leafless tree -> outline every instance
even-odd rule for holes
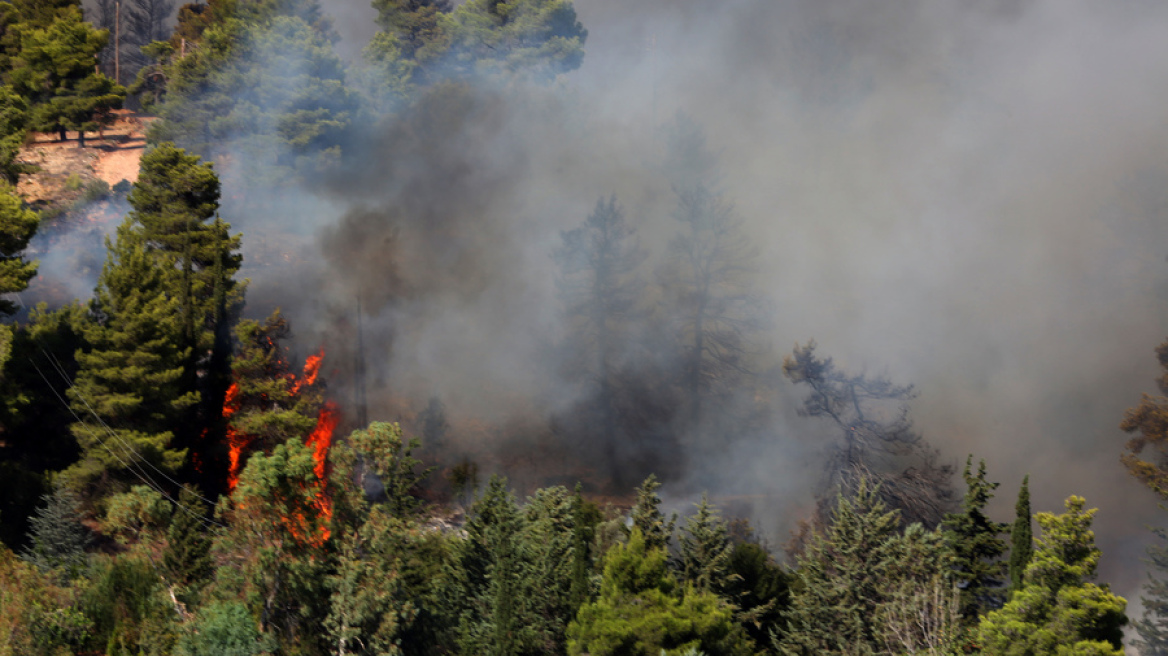
[[[666,168],[677,202],[674,216],[681,228],[668,245],[670,256],[659,272],[668,312],[673,318],[681,351],[683,384],[692,421],[697,424],[703,420],[703,404],[706,399],[732,389],[741,377],[753,375],[754,335],[765,325],[765,305],[752,286],[758,252],[746,233],[742,220],[720,190],[716,156],[709,150],[700,127],[680,116],[671,130]]]
[[[815,352],[816,344],[812,341],[798,347],[784,359],[783,372],[794,383],[811,389],[799,413],[804,416],[828,418],[840,428],[840,440],[830,446],[820,498],[822,513],[837,489],[849,494],[862,479],[877,484],[885,504],[900,510],[905,525],[917,522],[929,527],[936,526],[957,500],[951,482],[955,467],[940,463],[938,454],[913,427],[906,404],[917,395],[912,385],[897,386],[884,376],[852,375],[838,370],[830,357],[820,359]]]

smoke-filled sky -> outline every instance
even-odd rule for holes
[[[281,304],[290,314],[304,351],[326,342],[335,361],[352,357],[356,299],[363,303],[371,418],[393,419],[437,394],[455,418],[505,425],[519,415],[553,414],[571,405],[576,390],[543,365],[560,329],[553,260],[561,231],[581,223],[601,195],[615,194],[649,254],[648,280],[675,230],[672,193],[660,169],[664,126],[681,111],[703,126],[722,167],[721,187],[759,251],[757,287],[774,308],[764,368],[811,337],[846,370],[883,373],[920,391],[911,408],[919,429],[955,465],[969,453],[986,460],[991,479],[1001,481],[996,518],[1011,521],[1018,482],[1029,472],[1035,510],[1058,510],[1072,492],[1101,508],[1095,526],[1104,557],[1100,578],[1135,602],[1148,523],[1158,521],[1155,499],[1125,474],[1117,461],[1126,438],[1116,429],[1124,410],[1154,388],[1154,347],[1168,335],[1168,9],[1163,2],[860,0],[643,0],[580,0],[575,7],[589,33],[584,65],[550,87],[497,86],[439,90],[402,117],[369,128],[346,175],[311,192],[267,198],[225,184],[225,217],[244,232],[252,316]],[[772,426],[689,468],[664,491],[682,506],[700,486],[726,498],[754,497],[753,518],[777,544],[810,504],[826,428],[793,412],[801,391],[781,382]],[[336,18],[343,53],[358,53],[375,15],[363,0],[327,0],[324,8]],[[249,212],[232,214],[232,197],[247,196]]]
[[[340,279],[389,282],[389,262],[379,267],[378,214],[422,215],[445,236],[404,246],[396,275],[423,290],[391,311],[396,337],[385,378],[422,395],[439,392],[454,409],[483,413],[550,399],[534,365],[556,320],[551,252],[562,230],[582,221],[598,196],[615,192],[654,257],[660,257],[672,228],[669,189],[656,167],[662,146],[658,127],[681,110],[703,125],[721,159],[724,188],[761,252],[759,286],[774,303],[775,323],[767,338],[778,355],[811,337],[848,369],[881,372],[920,389],[912,408],[919,429],[955,463],[969,453],[987,460],[991,477],[1002,482],[997,516],[1008,521],[1020,478],[1030,473],[1036,510],[1055,510],[1074,492],[1100,508],[1096,526],[1105,555],[1102,578],[1134,598],[1147,523],[1157,520],[1154,499],[1126,476],[1117,461],[1124,439],[1115,426],[1157,375],[1152,350],[1168,333],[1168,6],[1157,2],[998,2],[730,0],[726,2],[582,0],[575,6],[589,34],[585,64],[552,89],[528,94],[486,91],[429,123],[434,133],[381,131],[382,147],[363,180],[351,181],[325,202],[320,244]],[[755,518],[780,542],[796,508],[805,507],[819,426],[788,411],[766,439],[743,441],[721,462],[706,462],[727,496],[764,492],[781,498],[755,507]],[[338,1],[326,5],[340,26],[367,24],[368,9]],[[787,385],[787,409],[799,395]]]

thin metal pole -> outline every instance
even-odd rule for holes
[[[115,83],[120,85],[120,0],[116,0],[115,5]]]

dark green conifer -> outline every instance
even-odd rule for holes
[[[1016,517],[1011,532],[1011,551],[1009,561],[1009,594],[1012,595],[1024,586],[1024,573],[1030,562],[1033,552],[1030,499],[1027,476],[1024,477],[1016,504]]]
[[[82,451],[80,460],[65,472],[76,486],[95,485],[86,491],[97,493],[105,491],[113,480],[135,480],[156,470],[177,470],[186,454],[172,447],[173,432],[186,412],[197,400],[197,394],[182,389],[181,378],[188,351],[181,346],[181,315],[178,300],[169,294],[168,274],[146,250],[140,236],[128,219],[118,230],[116,241],[107,243],[108,254],[90,310],[91,323],[83,329],[89,347],[76,353],[79,368],[74,385],[69,391],[70,402],[81,420],[71,427]]]
[[[23,202],[9,185],[0,183],[0,294],[8,294],[24,290],[37,271],[37,262],[26,261],[23,256],[23,252],[36,232],[39,224],[39,218],[36,213],[24,207]],[[0,314],[11,314],[17,308],[12,301],[0,298]],[[4,141],[0,136],[0,157],[2,154]]]
[[[961,512],[947,514],[942,522],[944,536],[954,554],[957,574],[961,582],[961,614],[967,624],[975,624],[981,614],[1000,607],[1003,602],[1001,588],[1005,565],[1001,558],[1006,548],[1005,542],[998,536],[1006,531],[1006,525],[990,520],[985,514],[985,508],[999,484],[987,482],[985,462],[981,461],[976,475],[972,474],[972,454],[967,459],[963,474],[967,487]]]
[[[180,505],[173,513],[167,535],[167,546],[163,554],[163,565],[171,580],[184,592],[197,590],[214,572],[210,553],[211,542],[206,523],[207,508],[200,496],[190,486],[184,486],[180,491],[178,500]]]
[[[679,554],[676,567],[682,581],[693,584],[696,589],[723,594],[727,588],[731,574],[730,559],[733,548],[728,536],[727,526],[721,519],[719,511],[709,503],[708,496],[704,493],[696,513],[688,518],[679,540]]]
[[[640,530],[649,549],[667,548],[669,542],[673,534],[677,517],[675,513],[667,522],[664,515],[660,510],[661,499],[656,491],[662,486],[654,474],[650,474],[636,491],[636,502],[630,513],[633,527]]]
[[[79,6],[66,6],[46,28],[27,28],[20,32],[20,51],[13,56],[13,66],[9,79],[15,91],[28,100],[30,105],[30,127],[38,131],[57,132],[63,142],[67,130],[78,130],[80,145],[84,145],[84,131],[96,130],[110,119],[110,110],[120,107],[127,90],[95,69],[96,55],[107,45],[108,31],[96,29],[84,20]]]
[[[595,528],[602,518],[600,510],[595,504],[587,501],[582,497],[582,486],[577,484],[573,500],[574,523],[573,528],[573,551],[571,589],[570,594],[573,614],[585,603],[591,599],[593,590],[592,578],[595,567],[592,546],[595,535]]]

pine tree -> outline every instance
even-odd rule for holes
[[[167,142],[150,149],[141,159],[139,177],[128,197],[131,208],[130,216],[148,252],[169,275],[166,283],[168,294],[177,301],[181,334],[179,345],[186,352],[181,382],[182,392],[199,394],[203,418],[194,415],[200,408],[192,406],[177,440],[180,447],[189,448],[220,442],[223,435],[218,431],[199,439],[209,425],[218,428],[225,393],[230,383],[230,326],[242,297],[242,289],[233,278],[241,264],[239,235],[231,236],[228,225],[216,216],[220,194],[219,180],[211,165]]]
[[[65,140],[66,129],[79,131],[79,145],[84,147],[84,131],[96,129],[109,120],[111,110],[121,106],[127,90],[96,70],[97,55],[106,45],[109,33],[97,30],[84,21],[79,6],[66,7],[45,29],[33,28],[22,31],[20,50],[14,57],[10,80],[14,89],[30,103],[30,128],[40,131],[57,131],[61,140]]]
[[[709,503],[708,496],[704,493],[696,513],[688,518],[679,540],[679,554],[676,567],[682,581],[692,584],[699,590],[724,594],[730,581],[730,559],[733,548],[728,536],[727,526],[721,519],[719,511]]]
[[[526,597],[522,586],[529,575],[522,537],[525,521],[503,477],[492,476],[482,497],[475,502],[465,527],[467,538],[461,546],[456,576],[456,616],[460,617],[456,631],[459,648],[465,653],[479,653],[502,656],[518,653],[533,641],[532,628],[522,622],[523,607],[534,600]]]
[[[756,271],[758,251],[744,230],[744,222],[721,190],[716,154],[709,147],[700,126],[681,115],[670,130],[665,167],[677,202],[673,216],[678,223],[678,231],[669,243],[669,256],[659,274],[676,327],[682,368],[682,390],[689,408],[690,419],[695,426],[706,418],[704,404],[724,394],[745,376],[753,375],[754,335],[764,327],[763,302],[756,293],[751,279]]]
[[[665,549],[672,537],[677,517],[675,513],[667,522],[660,510],[661,499],[656,492],[662,486],[654,474],[650,474],[636,491],[636,502],[630,512],[633,527],[640,530],[649,549]]]
[[[211,555],[212,541],[208,533],[206,504],[193,488],[185,485],[180,491],[178,499],[179,506],[172,515],[167,534],[167,546],[163,553],[162,564],[170,579],[180,589],[178,594],[187,599],[209,580],[214,571]]]
[[[58,485],[53,492],[42,497],[45,505],[37,510],[35,516],[30,519],[31,533],[31,543],[22,557],[43,571],[59,570],[70,578],[80,573],[86,558],[85,551],[91,541],[91,536],[87,528],[83,525],[80,499],[70,488]]]
[[[606,555],[599,597],[583,606],[568,628],[568,653],[573,655],[612,656],[630,655],[651,656],[687,647],[700,649],[703,653],[729,656],[742,656],[753,652],[754,645],[733,620],[733,608],[714,594],[678,585],[668,568],[668,557],[662,548],[650,548],[638,528],[634,527],[627,543],[614,546]]]
[[[1142,597],[1144,612],[1142,618],[1132,623],[1138,638],[1135,644],[1141,656],[1168,656],[1168,575],[1168,547],[1164,546],[1168,538],[1168,530],[1157,528],[1154,532],[1159,542],[1148,547],[1146,562],[1155,573],[1148,571],[1148,578],[1143,587],[1146,596]]]
[[[185,411],[197,402],[197,395],[182,389],[180,382],[187,353],[181,344],[181,319],[178,301],[168,294],[167,273],[147,252],[139,235],[128,220],[119,228],[116,242],[107,242],[107,257],[91,307],[91,322],[84,329],[88,349],[77,353],[79,368],[74,385],[69,391],[70,403],[80,419],[71,428],[82,450],[81,459],[64,472],[74,486],[98,485],[88,489],[94,493],[103,492],[112,481],[136,479],[157,469],[175,471],[182,463],[186,452],[172,448],[173,433]]]
[[[0,176],[12,185],[16,184],[21,174],[35,170],[30,165],[22,164],[16,161],[24,142],[28,123],[28,105],[24,98],[15,92],[10,85],[0,85]]]
[[[967,624],[976,624],[980,615],[1001,605],[1002,601],[1001,587],[1005,564],[1001,559],[1006,549],[1005,542],[998,536],[1006,530],[1006,525],[990,520],[985,514],[985,508],[999,484],[987,482],[985,460],[981,460],[976,476],[971,473],[972,459],[972,454],[967,459],[963,474],[967,489],[961,513],[947,514],[943,522],[945,538],[956,556],[956,570],[961,581],[961,614]]]
[[[1025,578],[1024,573],[1029,564],[1033,554],[1033,545],[1031,525],[1032,520],[1027,475],[1023,480],[1016,504],[1016,517],[1011,532],[1011,548],[1009,562],[1009,592],[1011,596],[1024,586]]]
[[[846,654],[856,656],[880,653],[882,646],[878,617],[882,587],[888,584],[887,570],[891,559],[891,540],[898,532],[899,512],[887,510],[877,491],[862,481],[853,497],[839,496],[834,514],[825,534],[815,534],[799,560],[796,572],[799,581],[799,592],[794,596],[788,618],[787,632],[779,646],[781,652],[790,655]]]
[[[885,376],[851,375],[837,368],[831,357],[821,357],[816,354],[817,344],[813,340],[794,349],[783,361],[783,375],[797,385],[804,385],[810,390],[799,411],[802,416],[826,418],[838,426],[840,439],[830,446],[825,481],[828,490],[836,487],[851,492],[862,479],[876,485],[887,505],[900,511],[904,525],[918,522],[927,527],[936,526],[953,506],[955,494],[950,480],[955,468],[938,463],[938,452],[914,429],[907,405],[917,395],[913,385],[897,385]],[[824,520],[830,508],[831,497],[821,495],[817,521]]]
[[[36,213],[24,207],[23,202],[12,187],[5,183],[0,185],[0,295],[23,291],[37,272],[37,261],[29,262],[24,259],[23,252],[36,232],[39,224],[39,218]],[[16,308],[12,301],[0,298],[0,315],[13,313]],[[0,152],[3,148],[3,139],[0,137]]]
[[[1086,582],[1093,577],[1102,552],[1095,546],[1091,525],[1095,510],[1084,510],[1085,500],[1073,495],[1066,502],[1067,512],[1061,515],[1038,513],[1036,518],[1042,530],[1031,563],[1026,569],[1024,587],[1014,594],[1004,607],[985,616],[979,627],[979,641],[986,656],[1022,654],[1093,654],[1118,656],[1123,653],[1123,626],[1128,622],[1124,612],[1126,601],[1110,592],[1109,588]]]
[[[579,227],[561,233],[562,245],[553,253],[560,272],[557,286],[569,335],[566,341],[569,376],[585,385],[594,400],[598,431],[608,469],[619,474],[621,464],[616,452],[618,421],[616,401],[619,394],[618,374],[622,365],[617,355],[628,341],[621,336],[636,317],[644,287],[637,271],[646,254],[637,241],[636,230],[625,221],[623,212],[613,196],[608,199],[599,199],[594,210]]]

